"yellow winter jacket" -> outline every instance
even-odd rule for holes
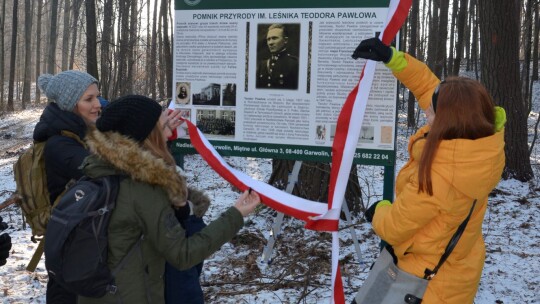
[[[504,110],[498,107],[496,116],[499,129],[494,135],[476,140],[458,139],[442,141],[432,165],[432,176],[433,196],[418,191],[418,164],[425,142],[424,136],[429,130],[429,126],[424,126],[410,138],[408,148],[410,159],[399,172],[396,181],[396,198],[392,205],[378,205],[372,223],[375,231],[381,238],[393,246],[400,268],[419,277],[423,277],[425,268],[433,269],[440,259],[449,240],[470,211],[473,201],[478,200],[469,222],[455,249],[428,286],[423,303],[453,303],[460,304],[473,303],[480,279],[485,257],[485,248],[482,233],[482,224],[488,201],[488,195],[499,181],[505,164],[503,124],[505,120]],[[409,55],[394,51],[394,57],[402,55],[401,68],[392,68],[392,61],[388,64],[398,79],[413,92],[423,110],[430,106],[432,93],[440,82],[427,66]]]

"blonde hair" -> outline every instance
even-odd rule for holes
[[[163,134],[158,119],[158,121],[147,138],[143,141],[142,146],[153,154],[157,157],[161,158],[169,165],[174,166],[176,165],[175,161],[168,148],[165,141],[163,139]]]

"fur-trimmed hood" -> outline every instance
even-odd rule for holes
[[[112,165],[117,170],[129,176],[134,180],[161,187],[167,192],[172,205],[177,206],[182,206],[186,204],[187,198],[187,186],[185,178],[176,172],[176,168],[165,163],[164,160],[155,156],[150,152],[141,147],[141,145],[135,141],[116,132],[101,132],[95,128],[90,128],[85,139],[91,152]]]

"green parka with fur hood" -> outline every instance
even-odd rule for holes
[[[243,217],[237,209],[232,207],[205,228],[189,238],[185,238],[185,232],[176,219],[171,204],[171,198],[185,195],[185,180],[177,174],[175,170],[148,152],[141,149],[138,143],[119,134],[110,132],[102,133],[94,129],[87,135],[87,142],[94,155],[89,156],[83,164],[85,174],[94,177],[121,173],[128,176],[121,181],[116,207],[112,213],[108,231],[109,235],[108,264],[111,270],[115,268],[142,236],[140,250],[135,250],[115,277],[118,288],[116,295],[109,294],[98,299],[79,297],[79,304],[92,303],[164,303],[164,294],[163,277],[165,261],[180,269],[190,268],[205,259],[233,237],[243,227]]]

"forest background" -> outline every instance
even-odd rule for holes
[[[143,0],[0,0],[0,108],[0,119],[4,119],[13,113],[36,105],[41,106],[48,101],[35,87],[36,78],[43,73],[55,74],[63,70],[74,69],[86,71],[100,80],[102,95],[108,99],[131,93],[147,95],[158,100],[169,100],[172,92],[173,4],[170,0],[147,1]],[[484,83],[498,104],[506,109],[508,117],[506,132],[506,163],[504,179],[529,183],[531,189],[538,188],[535,176],[539,165],[535,149],[540,116],[531,111],[538,95],[533,93],[533,85],[538,82],[539,72],[540,0],[413,0],[412,8],[400,35],[400,49],[424,61],[440,78],[465,74]],[[329,176],[329,164],[304,162],[294,194],[318,201],[327,201],[327,187]],[[350,209],[355,217],[377,196],[361,185],[358,168],[352,168],[346,197]],[[413,95],[400,85],[398,97],[398,112],[404,113],[405,135],[412,134],[423,121]],[[294,161],[273,160],[267,182],[284,189]],[[357,42],[351,42],[351,52]]]
[[[169,99],[172,93],[173,4],[170,0],[121,0],[1,0],[0,35],[0,114],[26,108],[30,104],[47,102],[35,85],[36,78],[43,73],[55,74],[62,70],[75,69],[86,71],[99,79],[102,96],[108,99],[131,93],[146,95],[158,100]],[[485,84],[497,103],[507,110],[506,147],[507,162],[504,177],[527,181],[534,177],[529,156],[537,137],[536,130],[531,139],[527,133],[527,119],[531,111],[533,82],[539,78],[539,37],[540,21],[538,0],[433,0],[413,0],[409,16],[401,31],[399,48],[426,62],[439,78],[471,71],[475,77]],[[312,200],[327,201],[327,190],[315,190],[309,185],[317,185],[328,180],[329,164],[305,163],[299,177],[305,181],[294,192]],[[400,94],[399,105],[407,112],[407,126],[414,130],[418,124],[419,112],[413,97]],[[287,176],[292,168],[292,162],[275,161],[269,184],[286,185]],[[362,209],[362,203],[357,199],[361,191],[355,181],[357,177],[353,168],[346,197],[351,210],[356,213]]]

